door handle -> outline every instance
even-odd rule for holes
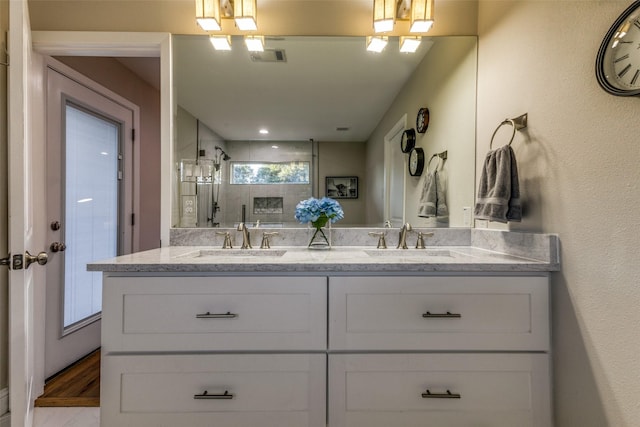
[[[48,260],[48,256],[46,252],[41,252],[37,255],[32,255],[27,251],[25,251],[25,269],[28,269],[31,264],[35,262],[36,262],[40,265],[44,265],[46,264]]]
[[[64,243],[60,242],[53,242],[50,246],[50,250],[55,253],[60,251],[61,252],[65,251],[66,247],[66,246]]]
[[[10,254],[5,258],[0,258],[0,266],[4,265],[9,266],[11,266],[12,259]]]

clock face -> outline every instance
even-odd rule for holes
[[[601,86],[609,93],[621,96],[635,96],[640,95],[640,1],[635,1],[614,23],[604,38],[596,59],[596,75]]]
[[[416,137],[414,129],[408,129],[403,132],[401,139],[401,151],[404,153],[409,153],[413,149],[415,145],[415,141]]]
[[[419,109],[416,120],[416,127],[418,132],[421,133],[425,133],[428,127],[429,123],[429,112],[428,108],[424,107]]]
[[[411,150],[409,157],[409,162],[408,166],[409,172],[411,176],[421,176],[424,166],[424,153],[423,149],[418,147]]]

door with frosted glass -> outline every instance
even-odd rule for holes
[[[47,327],[45,341],[45,375],[52,375],[100,346],[100,319],[102,299],[102,278],[100,273],[87,271],[87,263],[132,252],[132,211],[133,161],[132,126],[134,112],[131,107],[113,99],[111,93],[101,94],[73,72],[54,62],[47,70],[47,156],[48,198],[47,205],[49,248],[51,255],[51,268],[47,276]]]

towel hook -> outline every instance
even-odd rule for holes
[[[490,149],[491,151],[494,138],[498,131],[503,125],[510,124],[513,128],[511,137],[508,144],[510,146],[513,141],[514,137],[515,137],[516,131],[520,130],[526,127],[528,119],[528,114],[526,113],[522,115],[512,119],[506,119],[500,123],[494,132],[491,138],[490,145]]]

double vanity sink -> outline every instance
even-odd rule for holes
[[[379,249],[363,246],[335,246],[327,250],[315,250],[302,246],[282,246],[269,249],[223,249],[219,247],[203,246],[172,246],[123,256],[93,263],[88,266],[89,271],[122,272],[227,272],[245,273],[277,271],[282,272],[316,272],[349,273],[456,271],[457,272],[490,271],[498,272],[511,271],[548,271],[556,269],[558,264],[552,259],[540,259],[469,246],[435,246],[422,249]]]
[[[290,245],[273,245],[271,249],[222,249],[214,235],[177,238],[167,247],[91,263],[87,269],[103,272],[101,423],[102,427],[212,426],[261,427],[371,427],[440,425],[466,427],[474,425],[548,427],[551,423],[549,272],[559,270],[558,236],[476,230],[436,230],[426,249],[377,249],[361,230],[351,235],[333,234],[334,246],[328,250],[310,250],[301,241],[289,240]]]

